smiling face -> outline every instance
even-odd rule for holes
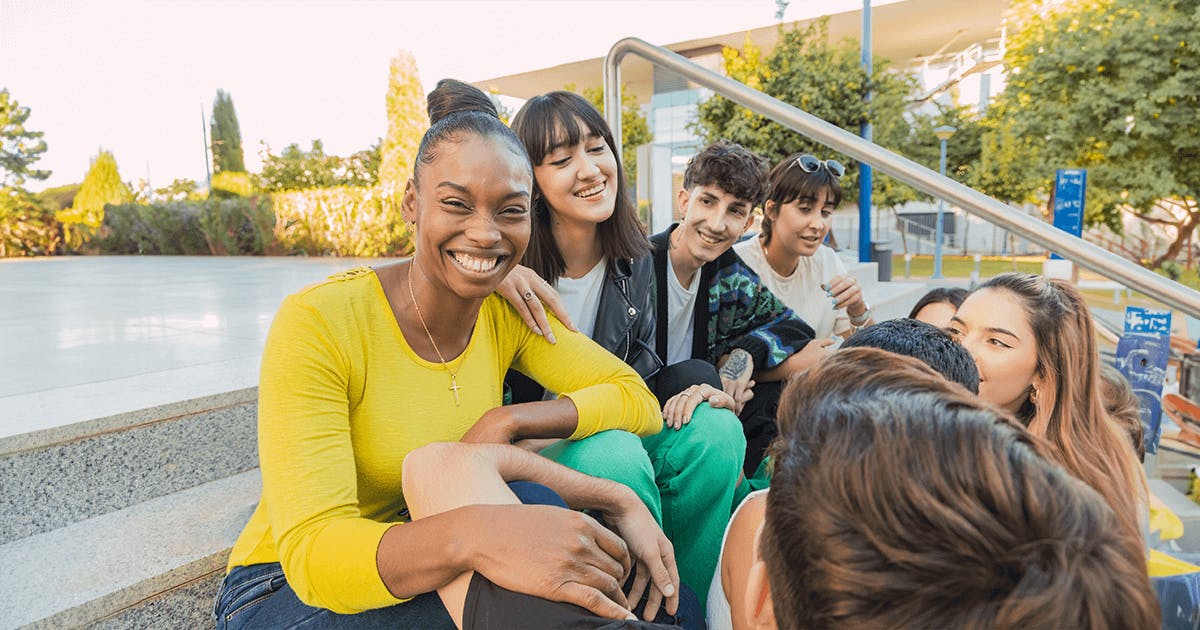
[[[725,191],[718,185],[710,184],[679,190],[678,201],[684,213],[679,225],[671,235],[673,247],[671,253],[672,260],[676,265],[694,269],[715,260],[735,243],[744,233],[751,221],[751,203]]]
[[[602,136],[592,133],[574,145],[556,144],[534,169],[536,183],[548,206],[559,220],[598,224],[610,218],[614,212],[618,185],[618,164],[613,151]],[[579,126],[586,129],[584,122],[576,120]]]
[[[1038,374],[1038,348],[1034,333],[1018,296],[1006,289],[979,289],[966,298],[949,324],[948,333],[965,347],[975,360],[980,376],[980,398],[1015,414],[1028,398],[1031,386],[1041,388],[1043,379]]]
[[[819,190],[815,198],[798,198],[778,206],[773,200],[766,203],[765,212],[772,219],[771,237],[768,245],[773,251],[780,247],[792,258],[804,256],[809,257],[814,255],[830,230],[833,211],[836,207],[832,191],[823,188]]]
[[[403,196],[404,219],[417,222],[417,245],[414,260],[429,279],[465,299],[481,299],[491,293],[524,253],[530,238],[530,196],[532,181],[528,163],[501,139],[469,133],[457,140],[442,143],[433,162],[422,165],[419,183],[410,180]]]

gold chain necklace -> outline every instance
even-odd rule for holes
[[[410,264],[407,280],[410,296],[418,317],[419,321],[427,335],[430,342],[438,356],[443,367],[448,373],[450,377],[450,385],[448,389],[453,392],[456,406],[460,406],[459,390],[463,388],[456,383],[456,372],[450,369],[427,326],[415,297],[412,280],[412,270],[417,267],[414,259]]]

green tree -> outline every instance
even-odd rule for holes
[[[387,133],[382,143],[379,172],[379,184],[383,187],[385,198],[391,198],[400,193],[411,172],[420,141],[429,124],[425,94],[419,79],[415,58],[408,51],[401,51],[390,61],[389,78],[386,100],[388,126]]]
[[[6,88],[0,90],[0,185],[8,187],[23,187],[27,179],[42,180],[49,178],[51,171],[32,169],[33,164],[39,160],[48,148],[46,143],[42,138],[45,132],[28,130],[25,125],[31,113],[29,108],[20,105]]]
[[[1016,5],[1017,24],[1011,35],[1005,61],[1009,72],[1008,85],[1001,99],[1012,125],[990,135],[984,142],[1003,146],[1025,142],[1039,149],[1030,158],[1038,167],[1022,181],[1047,191],[1055,168],[1079,167],[1089,169],[1085,219],[1088,224],[1106,223],[1119,231],[1121,212],[1129,212],[1174,231],[1176,237],[1165,250],[1146,263],[1153,268],[1177,256],[1200,222],[1200,92],[1200,48],[1195,35],[1200,32],[1200,0],[1146,2],[1139,0],[1075,0],[1071,2],[1023,0]]]
[[[857,44],[849,41],[834,43],[828,42],[827,21],[823,19],[804,27],[780,28],[777,46],[766,55],[748,39],[741,52],[727,47],[723,52],[725,73],[730,77],[846,130],[857,133],[864,122],[872,123],[874,142],[895,151],[908,153],[913,139],[910,123],[905,117],[907,101],[915,86],[912,75],[891,71],[886,60],[875,58],[870,78],[861,66]],[[831,156],[828,148],[715,94],[710,100],[700,104],[696,130],[710,142],[725,139],[741,144],[775,163],[795,152],[802,151],[825,157],[835,157],[847,165],[849,175],[843,182],[843,189],[849,199],[857,197],[857,163],[840,156]],[[885,176],[877,175],[874,179],[874,201],[881,206],[893,206],[916,198],[916,191]],[[873,94],[869,105],[863,98],[869,88]]]
[[[0,258],[14,256],[39,255],[48,255],[54,253],[59,241],[59,229],[53,213],[38,197],[19,187],[0,186]]]
[[[294,143],[287,146],[277,155],[273,154],[268,147],[264,150],[262,172],[255,178],[259,189],[272,192],[341,186],[372,187],[378,180],[380,153],[380,143],[376,143],[369,149],[357,152],[345,158],[325,153],[321,140],[313,140],[309,151],[305,151]]]
[[[185,178],[177,178],[167,185],[154,190],[154,198],[161,201],[182,201],[191,199],[194,200],[201,198],[198,193],[199,187],[197,182],[191,179]]]
[[[36,194],[39,203],[49,211],[54,212],[71,207],[80,188],[80,183],[69,184],[45,189]]]
[[[214,174],[225,172],[245,172],[244,155],[239,124],[231,96],[219,88],[214,101],[210,128],[213,169]]]
[[[91,232],[100,226],[104,217],[104,208],[106,204],[130,203],[134,197],[129,188],[121,179],[116,161],[111,152],[102,150],[92,161],[91,166],[74,198],[72,207],[58,212],[56,217],[66,226],[73,226],[78,229],[76,236],[81,237],[77,239],[68,238],[68,245],[76,246],[82,243],[83,237],[90,236]]]
[[[635,95],[623,86],[621,92],[622,108],[621,123],[622,164],[631,183],[637,174],[637,147],[653,142],[653,136],[646,117],[642,113]],[[603,114],[604,91],[602,87],[584,89],[582,95]],[[574,91],[574,86],[569,86],[567,90]]]

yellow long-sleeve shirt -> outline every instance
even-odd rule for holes
[[[572,400],[579,414],[574,440],[608,429],[622,429],[646,436],[662,428],[655,399],[634,370],[587,338],[551,321],[558,344],[552,345],[530,331],[510,305],[495,293],[485,299],[467,349],[447,365],[457,374],[461,404],[456,407],[448,373],[440,363],[422,360],[406,342],[374,271],[364,268],[340,274],[286,298],[275,318],[266,343],[261,368],[258,414],[258,443],[263,484],[262,499],[233,548],[228,567],[280,561],[290,584],[303,602],[346,614],[400,603],[383,584],[376,565],[376,551],[384,531],[395,524],[405,506],[402,494],[401,463],[411,450],[434,441],[458,441],[484,412],[502,404],[504,373],[512,366]]]

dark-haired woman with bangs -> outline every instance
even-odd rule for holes
[[[638,371],[663,405],[664,431],[646,438],[616,432],[584,442],[562,442],[544,451],[546,455],[575,469],[627,484],[645,501],[674,545],[682,579],[702,597],[714,570],[722,532],[731,510],[746,445],[741,426],[714,366],[696,359],[665,367],[655,350],[653,265],[649,242],[637,214],[611,131],[599,112],[576,93],[557,91],[531,98],[513,118],[512,127],[530,154],[535,178],[531,242],[522,267],[515,269],[500,289],[535,330],[546,326],[542,303]],[[538,400],[544,395],[541,385],[510,374],[516,400]]]
[[[872,323],[871,310],[856,279],[848,273],[844,264],[834,250],[822,244],[831,229],[832,213],[843,199],[839,180],[845,169],[837,160],[822,160],[809,154],[793,154],[778,164],[770,172],[768,195],[763,208],[762,229],[758,238],[746,240],[734,246],[735,252],[758,274],[762,281],[776,296],[814,329],[818,341],[835,335],[843,338]]]
[[[213,611],[217,628],[451,628],[455,625],[436,592],[469,579],[468,600],[522,594],[578,605],[572,612],[592,620],[571,627],[615,627],[633,617],[621,585],[635,566],[634,603],[646,581],[674,614],[680,590],[669,543],[640,499],[620,484],[583,475],[510,445],[523,439],[577,438],[619,430],[648,435],[662,429],[655,400],[636,371],[587,339],[553,322],[558,344],[531,333],[511,306],[493,292],[528,247],[533,179],[526,151],[482,92],[458,81],[440,82],[428,100],[431,125],[422,140],[402,204],[404,218],[416,226],[416,252],[410,260],[348,271],[287,297],[276,316],[264,349],[259,392],[258,439],[263,486],[261,499],[234,546]],[[557,497],[519,506],[517,485],[502,486],[490,500],[411,520],[403,491],[405,457],[424,445],[460,441],[498,444],[490,450],[521,465],[500,470],[504,481],[534,481],[543,485],[520,491],[522,499],[557,494],[567,504],[603,516],[608,529],[586,514],[557,507]],[[502,406],[503,376],[510,367],[524,371],[560,392],[557,399]]]

